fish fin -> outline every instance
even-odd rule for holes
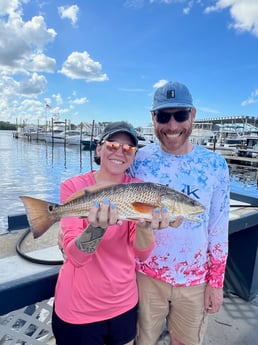
[[[160,206],[156,206],[149,204],[138,202],[134,202],[133,201],[132,206],[135,210],[135,211],[140,213],[141,214],[151,214],[154,209]]]
[[[85,194],[85,189],[83,189],[74,193],[67,199],[66,200],[64,204],[70,203],[69,202],[74,200],[75,199],[80,198],[78,197],[83,197]]]
[[[20,196],[20,198],[24,204],[26,211],[29,224],[34,238],[37,238],[44,234],[54,223],[58,221],[49,211],[49,207],[52,205],[54,206],[55,204],[42,200],[26,196]]]
[[[98,184],[87,187],[83,189],[72,194],[65,202],[65,204],[71,201],[80,197],[83,197],[84,195],[99,191],[99,190],[103,190],[101,189],[112,186],[118,184],[116,183],[104,183],[102,184]]]
[[[143,220],[147,222],[151,222],[152,220],[152,215],[150,214],[141,214],[137,213],[139,214],[129,215],[131,216],[127,215],[119,215],[119,220],[126,221],[138,221],[143,219]]]

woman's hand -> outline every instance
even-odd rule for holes
[[[154,230],[161,230],[170,226],[177,227],[182,224],[182,219],[181,217],[177,217],[173,222],[170,221],[169,214],[166,208],[164,208],[160,211],[161,210],[157,208],[153,210],[152,214],[152,218],[151,222],[147,221],[144,220],[146,219],[140,219],[137,223],[136,242],[136,246],[141,249],[148,248],[151,244],[155,242],[153,231]]]
[[[171,222],[169,214],[166,208],[163,208],[160,212],[160,210],[161,209],[157,208],[153,210],[151,223],[144,220],[143,218],[138,221],[138,225],[143,228],[145,227],[154,230],[161,230],[170,226],[171,227],[175,227],[175,228],[179,227],[182,223],[184,219],[180,216],[176,217],[176,219],[172,221]]]
[[[107,228],[108,226],[116,224],[121,225],[122,223],[123,222],[118,219],[119,216],[118,211],[116,205],[110,203],[108,199],[105,199],[102,203],[96,202],[95,204],[90,210],[88,217],[87,217],[90,224],[95,227]]]

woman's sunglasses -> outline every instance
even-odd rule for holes
[[[185,110],[180,110],[172,113],[161,110],[154,111],[154,114],[156,118],[156,121],[161,124],[165,124],[169,122],[172,116],[175,120],[177,122],[183,122],[189,119],[191,109],[183,109]]]
[[[138,147],[127,144],[122,144],[118,142],[114,141],[110,141],[106,140],[102,142],[106,144],[106,147],[109,151],[114,152],[118,151],[121,146],[123,151],[123,152],[129,155],[130,155],[134,154],[137,150],[137,148]]]

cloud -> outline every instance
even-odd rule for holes
[[[230,26],[238,31],[245,32],[249,32],[258,37],[258,0],[217,0],[213,6],[206,7],[205,13],[209,13],[222,10],[229,8],[231,16],[233,21]]]
[[[189,15],[191,10],[194,5],[198,5],[202,7],[206,6],[204,12],[204,13],[208,14],[213,12],[217,12],[228,9],[232,18],[232,22],[228,27],[240,32],[249,32],[258,38],[258,0],[212,0],[213,5],[209,6],[206,5],[208,1],[204,0],[140,0],[126,0],[123,5],[128,8],[138,9],[142,8],[146,4],[151,4],[149,5],[160,4],[173,5],[178,3],[183,5],[183,14]]]
[[[61,95],[60,94],[60,93],[56,94],[53,94],[52,96],[54,99],[57,105],[59,105],[59,106],[63,104],[63,99]]]
[[[56,65],[56,60],[45,55],[40,53],[41,54],[32,55],[31,58],[31,62],[27,65],[29,70],[34,71],[47,72],[49,73],[54,72]]]
[[[89,82],[94,81],[104,81],[108,80],[107,74],[102,74],[101,71],[102,67],[100,63],[91,59],[89,54],[86,52],[72,52],[67,59],[63,64],[62,68],[59,72],[63,74],[72,79],[84,79]]]
[[[258,89],[255,90],[255,91],[251,93],[251,95],[248,99],[243,101],[241,104],[241,106],[247,106],[251,104],[257,103],[258,101]]]
[[[0,1],[0,15],[4,15],[13,13],[14,12],[18,12],[18,10],[20,6],[20,1],[18,0],[10,0],[8,1]]]
[[[75,25],[78,19],[79,8],[77,5],[73,5],[71,6],[62,6],[58,7],[58,12],[61,18],[63,19],[67,18],[67,19],[71,20],[73,26],[74,25]]]
[[[144,5],[144,0],[126,0],[124,3],[124,7],[128,8],[137,9],[142,8]]]
[[[0,45],[1,49],[0,58],[0,85],[1,89],[0,102],[1,113],[4,118],[17,118],[17,116],[28,116],[32,119],[44,112],[44,105],[39,101],[34,99],[43,93],[47,91],[47,82],[46,77],[38,73],[53,73],[56,68],[56,60],[46,55],[43,51],[49,43],[53,42],[57,34],[53,28],[47,27],[44,17],[40,15],[31,17],[25,21],[22,16],[23,16],[22,4],[30,2],[27,0],[14,0],[4,1],[0,0]]]
[[[18,96],[34,97],[39,94],[40,94],[46,90],[46,84],[47,84],[46,80],[44,76],[41,76],[36,73],[33,73],[29,78],[22,80],[16,80],[10,76],[2,75],[0,78],[1,97],[0,99],[8,97],[9,98],[14,98]]]
[[[88,102],[88,99],[85,97],[81,97],[83,98],[78,98],[71,101],[70,102],[70,103],[79,105],[84,104]]]
[[[33,73],[30,79],[25,80],[19,83],[19,87],[18,88],[17,93],[24,96],[31,97],[35,96],[46,91],[46,86],[47,82],[45,77],[43,76],[38,75],[37,73]]]
[[[33,17],[30,21],[24,22],[18,13],[11,13],[5,22],[5,17],[0,19],[0,44],[1,48],[0,61],[0,70],[10,74],[21,73],[19,72],[26,73],[30,70],[34,72],[39,64],[41,70],[43,70],[43,64],[46,69],[46,71],[53,70],[55,63],[53,59],[47,57],[41,53],[42,48],[48,43],[54,40],[56,33],[54,29],[47,28],[42,16]]]
[[[153,86],[155,89],[161,87],[167,83],[169,81],[165,80],[160,80],[153,85]]]

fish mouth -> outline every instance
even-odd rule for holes
[[[197,215],[202,213],[205,212],[205,208],[201,206],[200,206],[195,210],[189,211],[188,214],[191,215]]]

